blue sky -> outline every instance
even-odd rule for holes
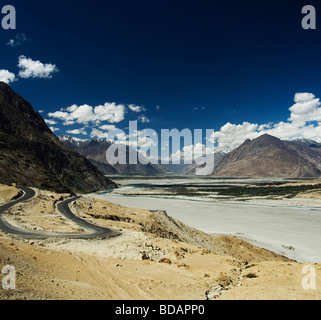
[[[152,128],[158,131],[162,129],[215,129],[218,135],[214,138],[219,150],[234,148],[247,138],[254,138],[263,133],[270,133],[285,139],[303,137],[321,139],[319,112],[321,57],[321,19],[317,21],[317,30],[302,30],[302,6],[315,3],[308,1],[248,1],[180,1],[174,0],[150,1],[19,1],[11,0],[7,3],[15,6],[17,13],[17,30],[0,30],[0,71],[10,72],[12,88],[31,103],[35,110],[40,110],[57,135],[73,132],[73,136],[81,138],[104,137],[106,128],[113,126],[122,129],[128,127],[128,120],[139,120],[139,129]],[[315,2],[317,13],[321,12],[321,5]]]

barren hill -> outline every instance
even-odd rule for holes
[[[231,177],[317,177],[321,175],[320,167],[321,153],[318,149],[314,149],[288,141],[283,141],[267,134],[265,134],[253,140],[246,140],[243,144],[233,151],[225,155],[217,165],[214,172],[214,176]]]
[[[0,82],[0,182],[7,184],[16,183],[22,185],[44,188],[63,192],[78,191],[89,192],[99,190],[105,190],[116,186],[114,183],[102,175],[97,168],[90,163],[87,159],[63,145],[56,136],[52,133],[39,113],[35,112],[30,104],[11,89],[7,84]]]

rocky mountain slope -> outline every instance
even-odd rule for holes
[[[35,112],[30,104],[11,89],[7,84],[0,82],[0,182],[6,184],[16,183],[22,185],[44,188],[61,192],[72,192],[77,191],[86,192],[90,192],[98,190],[105,190],[116,186],[113,182],[102,175],[96,167],[89,162],[86,158],[71,150],[61,143],[57,137],[52,133],[39,113]]]
[[[192,163],[194,164],[186,166],[180,171],[183,173],[189,175],[195,175],[196,173],[196,169],[201,167],[196,163]],[[225,154],[221,152],[218,152],[214,154],[214,158],[208,163],[208,166],[212,165],[212,164],[214,160],[214,170],[224,158],[224,156]],[[202,171],[206,173],[205,174],[205,176],[207,171],[206,169]],[[201,171],[200,171],[201,174],[203,172]],[[203,166],[204,168],[204,165]]]
[[[321,148],[315,144],[308,143],[308,146],[300,141],[293,142],[281,140],[267,134],[265,134],[253,140],[246,140],[241,146],[224,156],[215,167],[214,176],[227,177],[286,177],[290,178],[305,177],[317,177],[321,175]]]
[[[156,165],[149,163],[144,165],[139,162],[139,160],[137,164],[128,164],[129,154],[129,148],[130,147],[126,146],[126,164],[118,164],[112,165],[107,162],[106,157],[106,150],[110,147],[111,143],[105,140],[101,139],[87,140],[82,140],[65,135],[58,138],[68,147],[76,151],[80,154],[84,156],[89,160],[104,174],[128,174],[151,175],[164,174],[167,170],[160,165]]]

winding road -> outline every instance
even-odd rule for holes
[[[77,234],[67,233],[53,233],[37,232],[29,230],[20,229],[9,224],[4,218],[2,214],[17,204],[25,202],[35,197],[36,193],[34,190],[26,187],[19,186],[18,188],[23,192],[23,196],[15,200],[1,206],[0,207],[0,229],[5,232],[12,235],[17,236],[24,238],[31,239],[61,238],[78,239],[107,238],[112,237],[119,235],[119,233],[110,229],[98,226],[90,223],[74,215],[70,209],[69,206],[70,203],[82,197],[80,196],[73,197],[58,203],[57,206],[58,211],[64,216],[81,227],[86,229],[92,233]]]

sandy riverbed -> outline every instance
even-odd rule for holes
[[[250,202],[214,202],[177,199],[164,199],[156,197],[138,196],[133,197],[120,195],[106,194],[108,195],[92,195],[96,198],[108,200],[114,203],[130,207],[152,210],[165,210],[170,216],[198,229],[210,234],[225,234],[239,237],[260,246],[301,262],[321,262],[321,201],[317,200],[313,204],[320,207],[312,207],[312,202],[306,199],[262,200],[255,199]]]
[[[86,196],[74,203],[71,208],[76,214],[96,224],[121,231],[121,236],[110,239],[72,240],[65,239],[31,240],[21,240],[0,232],[0,265],[13,265],[17,273],[16,290],[0,290],[0,299],[176,299],[181,300],[196,299],[321,299],[321,264],[309,262],[316,270],[317,289],[312,290],[304,290],[301,283],[303,278],[302,267],[308,263],[299,263],[236,238],[224,236],[213,237],[171,218],[162,211],[154,212],[147,210],[130,208]],[[75,232],[82,231],[55,216],[54,202],[60,195],[44,192],[38,190],[41,200],[34,200],[21,206],[23,218],[19,223],[20,227],[33,228],[36,224],[47,231],[54,231],[58,228],[69,228]],[[9,219],[13,219],[17,209],[14,208],[5,215]],[[49,211],[45,213],[47,219],[37,213],[45,208]]]

